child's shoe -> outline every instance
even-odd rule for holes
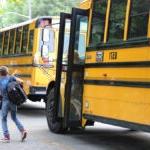
[[[27,131],[23,130],[25,131],[22,131],[21,135],[22,133],[21,137],[21,140],[22,142],[26,139],[27,135]]]
[[[9,143],[10,141],[10,139],[9,134],[8,136],[4,136],[4,138],[0,140],[1,142],[5,143]]]

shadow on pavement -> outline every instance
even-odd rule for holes
[[[90,128],[84,130],[76,131],[72,131],[66,136],[70,136],[76,139],[85,143],[86,144],[92,145],[93,147],[102,148],[110,150],[149,150],[150,148],[150,135],[144,133],[144,132],[133,131],[126,129],[122,129],[118,130],[107,128],[109,129],[93,128],[90,127]]]
[[[39,132],[41,136],[43,134],[45,135],[44,140],[47,144],[56,143],[61,146],[67,146],[67,147],[75,150],[79,149],[88,150],[150,150],[150,135],[146,134],[143,132],[133,132],[127,129],[122,129],[108,128],[102,129],[101,127],[97,128],[93,127],[91,127],[84,130],[72,131],[68,132],[65,134],[55,134],[48,131],[50,130],[43,129],[45,130],[41,129]]]

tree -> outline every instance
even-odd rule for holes
[[[39,16],[57,16],[61,13],[59,12],[71,12],[71,8],[76,6],[79,4],[80,0],[75,0],[77,1],[71,0],[35,0],[30,0],[31,4],[32,12],[32,18],[35,18]],[[8,13],[14,11],[15,12],[19,14],[24,14],[22,15],[28,16],[29,14],[29,4],[27,0],[7,0],[6,3],[5,7],[2,9],[0,9],[0,13],[5,15],[0,19],[0,27],[3,23],[3,26],[7,26],[12,24],[22,22],[26,20],[27,20],[27,18],[19,16],[20,15],[10,14]]]

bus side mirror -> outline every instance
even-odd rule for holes
[[[48,57],[49,49],[48,43],[50,40],[50,29],[48,28],[44,28],[46,29],[43,29],[42,35],[42,39],[43,43],[41,51],[41,56],[45,58]]]
[[[50,38],[50,32],[49,28],[45,28],[44,30],[43,28],[43,38],[42,38],[44,42],[49,42]]]
[[[41,56],[44,57],[48,57],[49,53],[49,50],[48,45],[43,45],[42,47]]]

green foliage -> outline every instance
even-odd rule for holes
[[[11,3],[13,2],[16,3],[21,3],[23,1],[21,0],[7,0]]]
[[[0,15],[3,15],[4,11],[3,9],[0,9]]]
[[[39,16],[57,16],[61,13],[59,12],[71,12],[71,8],[74,7],[75,7],[79,4],[80,0],[75,0],[77,1],[71,0],[34,0],[7,0],[4,8],[0,8],[0,15],[4,15],[0,18],[0,27],[8,26],[17,23],[22,22],[28,19],[27,18],[20,15],[29,16],[29,2],[31,2],[32,18],[35,18]],[[14,13],[11,12],[16,12]]]

